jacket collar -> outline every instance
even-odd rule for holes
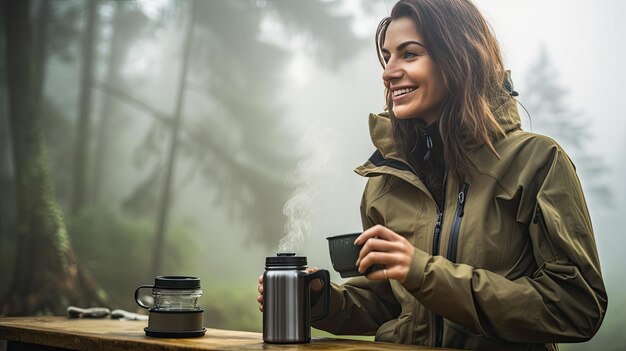
[[[391,159],[405,161],[396,148],[391,137],[392,133],[391,121],[387,112],[377,114],[369,114],[369,124],[370,136],[375,147],[382,155],[386,159]],[[516,104],[516,100],[509,96],[504,96],[498,99],[494,105],[493,113],[497,121],[507,134],[510,132],[521,128],[521,121]]]

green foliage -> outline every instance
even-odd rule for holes
[[[130,218],[106,208],[89,208],[73,218],[68,218],[68,228],[71,238],[73,247],[78,257],[79,263],[93,275],[100,286],[108,295],[110,303],[110,308],[120,308],[133,311],[137,307],[133,298],[134,290],[140,285],[153,283],[153,277],[149,277],[150,265],[152,261],[153,241],[155,231],[153,220]],[[197,248],[191,242],[187,227],[173,229],[169,232],[164,266],[169,274],[189,274],[190,268],[195,266],[194,258],[198,256]]]

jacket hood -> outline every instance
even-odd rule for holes
[[[374,145],[381,153],[384,158],[389,159],[403,160],[403,158],[396,149],[391,137],[392,129],[390,118],[388,112],[378,114],[371,113],[369,116],[369,124],[370,136]],[[518,111],[515,99],[510,96],[504,96],[496,100],[495,107],[492,111],[497,121],[506,133],[516,130],[521,129],[521,120]]]

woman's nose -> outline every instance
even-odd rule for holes
[[[385,81],[390,81],[401,78],[402,76],[402,70],[395,64],[390,61],[391,62],[388,62],[384,69],[382,79]]]

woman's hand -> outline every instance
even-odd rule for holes
[[[263,309],[263,274],[259,277],[258,281],[259,283],[258,290],[259,294],[257,298],[257,302],[259,303],[259,309],[262,313]]]
[[[260,275],[259,279],[258,280],[259,284],[258,289],[259,294],[257,298],[257,302],[259,303],[259,310],[263,312],[263,275]],[[310,284],[311,289],[314,293],[318,293],[322,291],[323,287],[323,285],[320,279],[314,279]],[[307,269],[308,273],[316,272],[320,269],[316,267],[312,267]]]
[[[363,232],[354,242],[358,245],[364,245],[356,262],[359,272],[363,272],[370,266],[374,264],[381,264],[386,266],[386,269],[375,271],[366,276],[369,279],[377,280],[388,279],[394,279],[403,284],[406,280],[415,248],[404,237],[381,225],[377,225]]]

